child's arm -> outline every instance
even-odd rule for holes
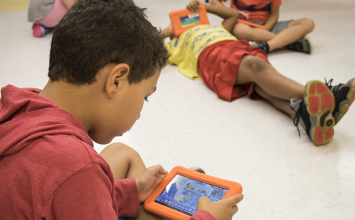
[[[271,30],[277,22],[279,17],[279,7],[272,7],[270,13],[270,14],[265,24],[265,26],[267,30]]]
[[[163,34],[165,40],[167,37],[171,37],[174,36],[174,32],[173,31],[172,26],[170,23],[169,26],[164,29],[161,30],[162,35]]]
[[[226,7],[221,1],[225,2],[227,0],[211,0],[210,3],[212,5],[217,5]],[[239,17],[241,19],[249,19],[249,14],[243,11],[239,11],[238,9]]]
[[[238,11],[232,8],[230,8],[218,5],[204,4],[206,8],[207,12],[214,14],[224,19],[222,23],[223,27],[228,31],[231,32],[238,19],[239,15]],[[203,4],[198,0],[193,0],[187,5],[187,9],[193,11],[198,11],[199,4]]]

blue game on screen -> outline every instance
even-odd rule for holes
[[[211,202],[213,202],[221,200],[228,190],[209,184],[180,175],[176,175],[173,180],[169,183],[162,193],[159,195],[155,201],[156,202],[188,215],[192,216],[196,211],[197,202],[200,197],[204,196],[208,197]]]
[[[198,22],[200,22],[200,18],[198,13],[193,13],[195,14],[191,14],[186,16],[180,17],[180,19],[182,27],[186,27],[194,25]]]

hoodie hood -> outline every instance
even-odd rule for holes
[[[92,146],[93,146],[93,142],[88,135],[85,127],[80,121],[68,112],[62,109],[54,102],[38,94],[42,91],[38,89],[23,89],[10,85],[1,88],[0,111],[0,157],[13,154],[23,149],[35,139],[45,135],[66,134],[74,136]]]

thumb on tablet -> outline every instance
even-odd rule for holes
[[[208,212],[214,216],[217,220],[223,220],[232,219],[233,216],[238,210],[237,204],[243,199],[243,194],[239,194],[216,202],[210,202],[210,200],[206,197],[201,197],[198,201],[197,205],[196,210],[204,210]]]
[[[207,198],[209,197],[204,196],[202,198],[201,196],[198,200],[197,209],[197,211],[199,206],[204,206],[210,203],[211,203],[209,199]]]
[[[236,195],[235,195],[231,197],[224,199],[226,203],[227,202],[233,213],[233,215],[237,213],[238,212],[238,208],[237,204],[241,201],[243,200],[244,196],[243,194],[238,194]]]
[[[243,200],[244,196],[243,194],[239,194],[235,195],[225,199],[223,200],[228,200],[226,201],[230,202],[231,205],[235,205],[239,203],[239,202]]]

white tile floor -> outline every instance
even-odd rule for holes
[[[148,167],[160,162],[167,170],[179,165],[188,167],[197,165],[203,167],[208,174],[240,182],[244,188],[245,200],[239,205],[240,209],[233,219],[274,219],[335,220],[355,219],[355,134],[354,129],[355,113],[354,106],[336,127],[334,140],[326,146],[315,147],[302,130],[300,139],[290,117],[279,112],[267,103],[262,101],[251,101],[245,98],[229,103],[220,99],[200,81],[192,81],[180,74],[175,66],[167,66],[163,71],[159,81],[157,93],[150,97],[143,110],[140,119],[130,132],[114,140],[128,144],[139,152]],[[280,51],[270,54],[269,60],[279,72],[303,84],[312,79],[320,80],[334,78],[335,83],[345,82],[355,76],[355,63],[352,55],[355,48],[355,4],[353,0],[300,0],[296,1],[284,0],[281,10],[281,19],[310,17],[315,21],[316,29],[308,36],[313,40],[314,52],[310,55],[286,51]],[[27,14],[26,10],[0,14],[0,87],[11,84],[21,87],[34,87],[43,88],[47,81],[47,72],[51,35],[38,39],[31,37],[31,23],[26,22]],[[188,0],[136,0],[140,6],[148,8],[147,13],[149,20],[156,26],[164,27],[169,24],[168,11],[184,8]],[[211,23],[218,24],[221,20],[214,16],[210,16]],[[105,146],[95,145],[98,152]]]

